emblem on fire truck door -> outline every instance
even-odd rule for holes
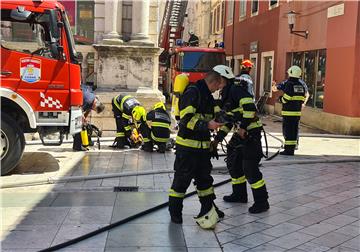
[[[35,59],[28,57],[30,58],[21,58],[20,61],[20,77],[22,81],[29,83],[33,83],[38,82],[41,78],[41,60]]]

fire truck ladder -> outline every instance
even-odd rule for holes
[[[188,0],[167,0],[166,3],[162,24],[159,36],[159,46],[167,52],[169,48],[175,46],[176,40],[181,38],[183,29],[183,23],[186,11]]]

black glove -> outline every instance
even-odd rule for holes
[[[219,157],[217,149],[218,143],[218,141],[214,140],[212,142],[211,140],[210,147],[210,154],[211,158],[217,158],[215,159],[219,160]]]

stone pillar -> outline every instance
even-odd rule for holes
[[[116,0],[108,0],[106,1],[105,2],[105,32],[103,42],[103,44],[120,44],[124,42],[121,39],[121,37],[117,31],[117,27],[118,21],[122,19],[122,1]]]
[[[150,5],[150,1],[148,0],[136,0],[138,1],[133,1],[132,6],[132,32],[131,39],[130,43],[134,44],[141,45],[153,46],[154,44],[149,38],[149,19]]]

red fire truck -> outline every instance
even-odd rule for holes
[[[1,73],[0,77],[1,83],[0,87],[1,91],[1,175],[6,174],[14,168],[21,158],[25,147],[24,133],[39,132],[41,138],[45,144],[50,142],[44,141],[44,136],[50,133],[58,132],[59,138],[54,144],[61,144],[64,134],[74,134],[81,131],[82,115],[81,107],[82,103],[82,93],[80,89],[80,67],[78,63],[73,37],[64,7],[56,1],[23,1],[11,0],[7,1],[1,0]]]
[[[164,91],[167,91],[168,93],[172,93],[173,85],[175,78],[178,74],[184,73],[188,75],[190,84],[194,83],[198,80],[204,78],[205,74],[210,70],[216,65],[221,64],[225,64],[225,50],[222,48],[213,48],[191,47],[176,47],[172,49],[168,59],[167,66],[167,71],[163,73],[167,77],[162,79],[165,80]]]

